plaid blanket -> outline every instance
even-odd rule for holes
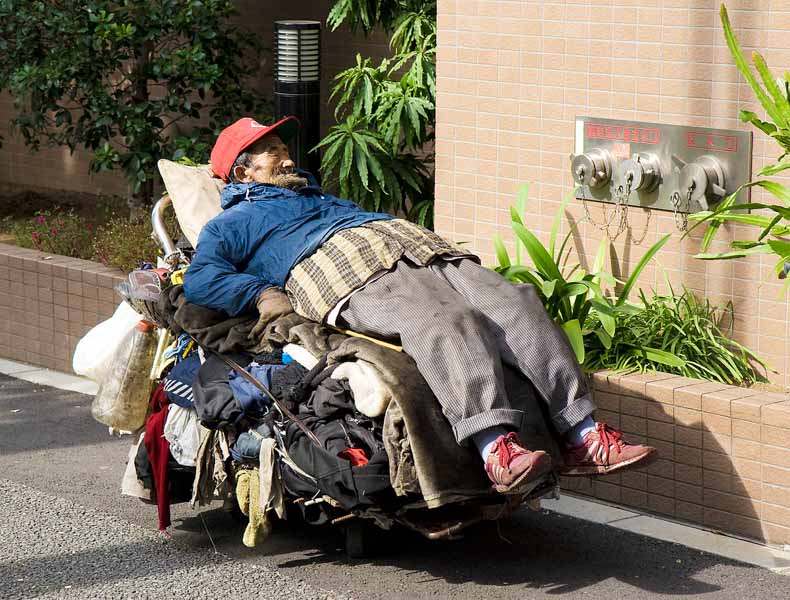
[[[369,222],[361,226],[337,231],[311,255],[301,261],[292,269],[285,287],[295,311],[306,318],[321,322],[338,302],[363,285],[376,273],[389,269],[405,254],[423,266],[440,256],[477,258],[474,255],[457,245],[447,241],[428,229],[402,219]]]

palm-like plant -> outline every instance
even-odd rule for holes
[[[377,24],[392,32],[390,44],[394,56],[375,65],[370,59],[358,55],[355,65],[337,75],[332,95],[337,101],[335,115],[337,122],[318,146],[324,150],[321,168],[323,176],[330,182],[336,182],[341,194],[370,209],[400,213],[423,225],[431,226],[433,201],[432,156],[422,150],[434,137],[435,99],[436,3],[413,0],[337,0],[327,22],[333,29],[345,22],[366,32]]]
[[[786,277],[790,271],[790,188],[770,179],[758,179],[744,185],[722,201],[715,210],[697,213],[689,217],[700,224],[709,223],[702,241],[702,252],[695,257],[710,260],[741,258],[752,254],[769,253],[777,256],[775,271],[780,278],[786,278],[785,290],[790,287],[790,278]],[[785,73],[783,78],[775,78],[768,68],[764,57],[755,51],[752,55],[752,61],[760,79],[754,75],[732,30],[726,7],[722,4],[720,14],[726,40],[737,67],[751,87],[770,120],[765,122],[752,111],[740,110],[740,120],[750,123],[774,139],[782,149],[782,153],[776,163],[764,167],[756,174],[760,177],[769,177],[790,168],[790,77],[790,73]],[[720,227],[726,221],[758,227],[760,231],[756,239],[732,241],[732,251],[720,253],[705,253]],[[777,199],[780,203],[752,203],[736,205],[735,200],[737,194],[743,187],[759,186]],[[765,210],[763,214],[751,214],[750,210]]]

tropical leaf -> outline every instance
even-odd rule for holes
[[[634,353],[639,353],[651,361],[672,367],[683,367],[687,363],[683,359],[670,352],[655,348],[641,347],[633,350]]]
[[[555,253],[555,243],[562,222],[562,218],[566,207],[571,198],[575,196],[575,188],[574,192],[565,196],[562,201],[559,208],[556,212],[553,220],[549,243],[549,254],[553,257],[558,257]]]
[[[790,260],[790,241],[780,240],[770,240],[766,243],[771,249],[775,253],[779,256],[782,261]]]
[[[512,226],[517,237],[524,245],[535,267],[549,278],[564,281],[563,277],[552,257],[538,239],[527,229],[522,225],[518,223],[513,223]]]
[[[611,349],[612,343],[612,337],[604,330],[599,329],[595,329],[594,333],[601,343],[603,347],[607,350]]]
[[[755,113],[751,111],[742,109],[739,114],[741,122],[750,123],[768,135],[773,135],[777,130],[776,125],[770,122],[764,121]]]
[[[561,326],[567,337],[574,353],[579,364],[583,364],[585,359],[585,353],[584,342],[579,321],[573,318],[572,320],[564,322]]]
[[[567,298],[574,297],[585,294],[589,291],[589,286],[585,283],[576,282],[578,283],[569,283],[562,286],[562,295]]]
[[[494,241],[495,249],[500,268],[501,267],[510,267],[511,265],[510,259],[506,248],[500,235],[496,233],[493,240]]]
[[[544,296],[547,300],[552,298],[556,289],[558,283],[556,279],[548,280],[543,282],[541,289]]]
[[[756,254],[765,254],[771,252],[771,247],[767,244],[758,244],[750,248],[746,248],[742,250],[733,250],[729,252],[719,252],[715,253],[711,252],[703,252],[699,254],[695,254],[694,257],[703,260],[730,260],[734,258],[742,258]]]
[[[745,58],[738,42],[734,35],[729,19],[726,7],[722,3],[720,11],[720,16],[724,32],[726,42],[735,61],[736,66],[749,84],[758,100],[774,122],[775,123],[783,123],[784,121],[775,104],[767,94],[754,76]]]
[[[760,180],[751,182],[746,185],[753,186],[759,186],[766,190],[777,198],[783,201],[785,205],[790,207],[790,189],[786,186],[770,180]]]
[[[757,176],[769,176],[777,174],[790,168],[790,160],[784,160],[774,164],[765,166],[757,172]]]
[[[790,121],[790,105],[788,105],[788,100],[785,94],[780,89],[775,80],[773,75],[768,68],[763,56],[757,52],[753,52],[752,59],[754,65],[762,79],[768,93],[772,98],[778,113],[782,120],[776,123],[783,128],[787,128]]]

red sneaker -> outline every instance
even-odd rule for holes
[[[492,450],[488,455],[485,465],[486,472],[496,491],[505,494],[517,494],[526,488],[528,484],[551,470],[552,466],[551,457],[543,451],[529,451],[521,445],[515,432],[511,432],[506,435],[498,437]]]
[[[639,467],[647,464],[657,457],[655,448],[648,446],[629,444],[622,439],[622,433],[601,422],[596,422],[596,428],[586,434],[582,443],[577,446],[568,448],[564,455],[565,465],[559,469],[560,474],[568,476],[602,475],[640,463]]]

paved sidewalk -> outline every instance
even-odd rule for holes
[[[0,479],[0,522],[3,526],[0,542],[2,553],[0,565],[0,596],[5,599],[40,598],[176,598],[183,600],[195,598],[236,599],[253,597],[253,592],[265,590],[265,597],[300,600],[330,599],[341,598],[336,594],[318,590],[302,581],[284,575],[275,569],[232,559],[224,555],[188,548],[165,541],[159,533],[112,516],[7,480]]]
[[[546,511],[520,513],[500,527],[481,527],[459,542],[433,543],[405,534],[380,536],[380,553],[369,560],[347,560],[338,533],[330,528],[313,528],[291,524],[279,527],[263,548],[251,550],[241,545],[241,527],[215,505],[199,514],[180,504],[173,508],[174,533],[172,541],[163,542],[156,532],[156,509],[118,494],[130,439],[113,438],[88,416],[91,397],[0,375],[0,492],[4,497],[0,518],[0,597],[91,598],[126,597],[241,599],[347,597],[371,599],[435,598],[474,599],[576,597],[627,598],[705,597],[716,598],[788,598],[788,578],[769,571],[609,526]]]

